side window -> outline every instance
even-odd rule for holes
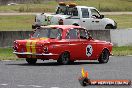
[[[96,17],[97,18],[101,17],[100,16],[100,15],[96,9],[91,9],[91,15]]]
[[[78,12],[77,8],[73,8],[73,16],[78,16]]]
[[[82,14],[82,18],[89,18],[89,13],[87,8],[81,8]]]
[[[78,36],[77,29],[70,29],[68,33],[67,34],[66,39],[78,39]]]
[[[49,38],[54,38],[61,39],[61,34],[62,30],[60,29],[53,29],[49,31],[51,32],[50,33]]]
[[[65,6],[59,6],[57,9],[56,14],[64,14],[62,15],[66,14],[67,7]]]
[[[79,29],[80,37],[80,39],[87,39],[88,37],[88,32],[84,29]]]

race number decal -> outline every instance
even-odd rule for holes
[[[91,45],[87,45],[86,50],[86,54],[88,57],[92,55],[93,51],[93,49]]]

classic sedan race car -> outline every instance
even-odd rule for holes
[[[54,59],[52,60],[57,60],[58,63],[64,64],[68,64],[75,61],[76,60],[98,60],[100,64],[101,63],[107,63],[112,50],[112,43],[104,41],[96,40],[91,37],[89,33],[86,29],[79,26],[67,25],[51,25],[47,26],[41,26],[41,27],[36,29],[31,38],[23,40],[18,40],[14,41],[14,45],[13,47],[14,51],[13,53],[17,55],[20,58],[26,58],[26,61],[30,64],[35,64],[37,60],[38,59],[45,60]]]

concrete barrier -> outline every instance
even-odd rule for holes
[[[19,39],[24,39],[28,38],[30,33],[32,32],[30,31],[0,31],[0,47],[5,47],[12,46],[14,41],[14,40]]]
[[[0,31],[0,47],[4,47],[13,46],[13,44],[14,40],[21,39],[25,39],[29,38],[29,33],[30,35],[31,31]],[[111,41],[110,36],[110,31],[108,30],[89,30],[90,33],[94,39],[104,40],[109,41]]]
[[[123,30],[89,30],[90,33],[94,39],[96,39],[108,41],[112,42],[115,46],[122,46],[131,45],[132,47],[132,29],[127,29]],[[30,35],[31,31],[0,31],[0,47],[6,47],[11,46],[9,47],[13,46],[13,44],[14,40],[21,39],[25,39],[29,38],[29,33]]]
[[[132,29],[125,29],[123,30],[111,30],[110,33],[111,42],[116,46],[132,46]]]
[[[91,35],[94,39],[102,40],[109,41],[111,42],[110,31],[111,30],[89,30],[89,31]]]

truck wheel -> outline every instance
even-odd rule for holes
[[[100,64],[101,63],[107,63],[109,60],[109,55],[110,55],[108,50],[105,49],[105,51],[104,49],[100,56],[98,60]]]
[[[105,29],[114,29],[113,25],[109,24],[110,25],[106,25]]]
[[[32,29],[35,29],[41,27],[38,25],[32,25]]]
[[[30,58],[26,58],[26,60],[28,63],[29,64],[36,64],[37,60],[37,59]]]
[[[65,52],[61,54],[60,59],[60,61],[58,58],[58,62],[60,62],[65,65],[69,64],[70,62],[70,54],[67,52]]]
[[[75,26],[80,26],[77,24],[72,24]]]

